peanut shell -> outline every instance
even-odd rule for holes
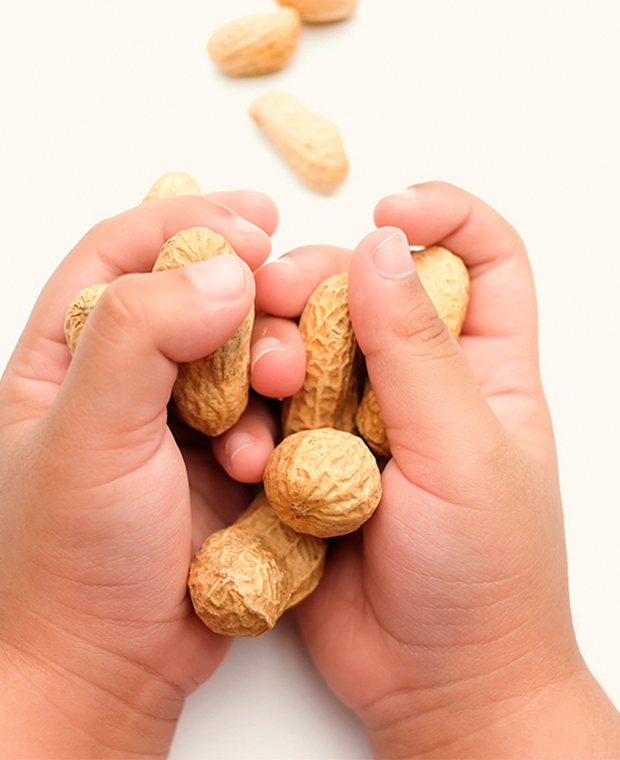
[[[247,406],[249,395],[250,341],[254,318],[253,308],[238,330],[222,347],[205,357],[191,362],[179,364],[178,376],[173,391],[173,397],[183,420],[192,427],[210,436],[217,436],[229,429],[239,418]],[[178,233],[164,244],[153,269],[156,272],[193,264],[223,254],[237,255],[229,243],[220,235],[206,228],[196,227]]]
[[[364,439],[370,448],[376,455],[381,456],[389,457],[391,452],[385,424],[381,416],[378,400],[370,382],[367,378],[365,385],[363,395],[357,410],[356,417],[356,423],[359,433]]]
[[[201,195],[200,187],[194,178],[186,172],[178,171],[173,171],[164,174],[156,180],[145,197],[143,198],[142,203],[161,198],[186,195]]]
[[[301,20],[298,12],[294,8],[286,7],[272,12],[249,15],[234,19],[226,23],[214,32],[208,40],[207,49],[211,58],[227,75],[237,77],[262,75],[274,72],[282,68],[292,56],[297,46],[301,29]]]
[[[347,534],[357,529],[372,516],[381,498],[381,477],[376,460],[364,441],[356,435],[330,428],[302,431],[285,437],[271,454],[264,475],[265,493],[279,518],[296,531],[323,538]]]
[[[467,268],[461,259],[444,247],[432,246],[420,251],[413,251],[412,255],[417,273],[437,312],[449,331],[455,338],[459,337],[466,315],[469,299],[469,276]],[[378,399],[368,379],[357,413],[356,422],[359,431],[370,447],[377,455],[390,456],[390,448],[385,425],[380,415]]]
[[[235,636],[257,636],[272,628],[285,610],[295,605],[313,591],[322,576],[327,545],[322,539],[297,533],[279,521],[264,492],[258,495],[251,506],[232,526],[211,535],[205,542],[191,563],[188,585],[195,611],[207,626],[217,633]]]
[[[258,97],[251,105],[249,113],[267,137],[281,153],[285,159],[302,180],[310,187],[318,192],[331,193],[344,181],[348,172],[348,162],[341,133],[334,123],[325,117],[311,111],[289,94],[277,91],[269,91]]]
[[[108,287],[108,284],[95,284],[79,291],[67,309],[64,326],[66,341],[71,353],[74,354],[84,326],[89,315],[105,289]]]
[[[329,23],[348,19],[354,12],[359,0],[276,0],[280,5],[293,7],[299,12],[303,21],[311,23]]]
[[[466,315],[469,299],[469,273],[462,259],[444,247],[438,246],[432,246],[423,250],[413,251],[412,255],[416,270],[421,281],[442,320],[449,331],[455,338],[459,337]]]
[[[348,308],[348,272],[332,276],[321,282],[310,297],[302,313],[299,324],[299,330],[306,349],[306,376],[302,388],[283,403],[283,432],[285,436],[302,430],[331,427],[351,432],[356,430],[355,418],[359,401],[358,380],[359,355]]]

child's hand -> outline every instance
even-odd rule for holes
[[[236,331],[251,307],[254,295],[253,270],[267,258],[278,212],[267,196],[246,192],[152,201],[94,227],[66,258],[46,286],[0,383],[0,675],[1,756],[160,756],[167,752],[184,697],[214,672],[230,641],[211,633],[193,613],[186,586],[190,557],[208,533],[230,522],[249,501],[248,487],[231,481],[218,465],[204,437],[181,431],[192,444],[181,450],[167,425],[167,404],[176,375],[176,362],[199,358],[219,347]],[[253,403],[234,429],[217,441],[219,459],[243,481],[258,480],[273,445],[273,427],[265,410]],[[226,236],[241,257],[223,256],[187,269],[149,274],[162,244],[177,231],[204,225]],[[111,282],[88,321],[72,362],[64,338],[63,326],[66,307],[79,289],[97,282]],[[250,439],[253,451],[240,451]]]
[[[378,757],[620,757],[620,728],[617,714],[583,664],[577,647],[570,615],[561,506],[553,434],[539,374],[535,291],[526,252],[518,234],[493,210],[474,197],[451,186],[432,182],[381,200],[375,211],[376,230],[362,241],[350,259],[350,313],[385,422],[393,456],[383,471],[383,499],[372,519],[356,534],[334,542],[320,587],[300,607],[301,623],[312,654],[330,686],[363,719]],[[460,345],[447,333],[413,270],[408,245],[442,244],[463,258],[471,274],[471,302]],[[345,250],[307,249],[287,255],[288,263],[268,264],[257,273],[258,303],[278,316],[294,316],[320,280],[348,264]]]

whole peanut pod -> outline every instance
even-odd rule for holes
[[[330,427],[352,432],[356,429],[355,419],[360,396],[359,383],[359,374],[362,364],[349,313],[347,293],[348,287],[348,272],[332,276],[321,282],[310,297],[302,313],[299,324],[299,330],[306,348],[306,374],[302,389],[283,402],[283,432],[285,436],[302,430]]]
[[[66,341],[71,353],[74,354],[79,339],[87,319],[103,292],[109,286],[106,284],[95,284],[79,291],[68,307],[66,314],[64,326]]]
[[[205,624],[216,633],[234,636],[257,636],[272,628],[285,610],[295,605],[312,592],[322,576],[327,544],[320,539],[296,532],[279,521],[264,492],[258,495],[247,511],[232,525],[211,535],[204,543],[191,563],[188,584],[195,611]]]
[[[225,74],[235,77],[256,76],[272,73],[282,68],[289,62],[297,47],[301,30],[301,17],[295,8],[285,7],[274,11],[248,15],[233,19],[227,22],[212,34],[207,43],[207,51],[212,60],[218,65]]]
[[[239,418],[247,406],[249,395],[250,341],[254,318],[253,308],[238,330],[222,347],[205,357],[194,361],[179,364],[178,376],[173,391],[173,397],[183,420],[192,427],[210,436],[217,436],[229,429]],[[163,245],[152,271],[157,272],[193,264],[223,254],[237,255],[232,247],[222,236],[204,227],[195,227],[178,233]]]
[[[249,114],[295,172],[310,188],[323,193],[331,193],[341,185],[348,173],[349,165],[342,136],[336,124],[324,116],[310,110],[299,101],[288,93],[272,90],[262,94],[250,105]]]
[[[375,457],[361,438],[350,433],[329,428],[302,431],[285,437],[273,451],[268,461],[264,476],[265,493],[279,518],[296,531],[323,538],[344,535],[357,529],[372,516],[381,498],[381,476]]]
[[[461,258],[441,246],[433,246],[423,250],[412,252],[415,267],[422,283],[442,320],[451,334],[457,339],[460,334],[465,318],[469,300],[469,275],[466,267]],[[382,456],[390,456],[390,448],[384,423],[380,415],[378,400],[369,381],[367,381],[356,417],[356,423],[360,433],[374,452]]]
[[[182,171],[172,171],[161,175],[154,183],[145,197],[143,198],[142,203],[161,198],[185,195],[200,195],[201,191],[199,186],[195,179],[187,173]]]

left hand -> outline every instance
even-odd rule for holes
[[[265,408],[253,402],[236,426],[211,445],[206,438],[179,428],[177,441],[167,423],[167,405],[179,362],[199,358],[221,346],[240,326],[255,298],[252,271],[267,258],[278,214],[271,200],[260,193],[241,192],[151,201],[94,227],[63,261],[43,291],[0,383],[0,672],[2,677],[0,756],[166,756],[184,697],[213,673],[231,642],[209,631],[193,613],[186,586],[190,557],[209,533],[231,522],[250,501],[249,487],[231,479],[217,461],[246,483],[259,479],[273,444],[274,424]],[[196,266],[157,274],[149,273],[163,243],[179,230],[205,225],[227,238],[240,257],[222,256]],[[91,314],[72,361],[64,337],[64,314],[77,290],[97,282],[111,282]],[[225,293],[218,275],[230,276]]]

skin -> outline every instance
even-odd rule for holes
[[[252,271],[268,257],[278,214],[271,200],[261,194],[243,192],[153,201],[99,224],[84,237],[61,264],[42,293],[0,383],[0,605],[1,757],[165,757],[186,695],[211,675],[226,653],[231,640],[211,633],[194,614],[185,588],[190,557],[208,534],[228,523],[250,502],[250,488],[226,476],[207,439],[179,426],[173,415],[167,426],[167,404],[176,375],[176,362],[201,357],[223,344],[240,325],[251,306],[255,291]],[[163,243],[177,231],[199,225],[210,227],[228,238],[241,258],[222,256],[196,267],[151,275],[150,270]],[[228,447],[229,469],[246,482],[253,482],[273,447],[273,418],[254,401],[231,435],[253,436],[252,456],[234,457],[234,447]],[[80,288],[95,282],[111,282],[88,320],[72,361],[64,340],[63,328],[65,307]]]
[[[332,543],[325,576],[317,589],[299,608],[300,621],[312,656],[332,690],[364,721],[375,755],[381,758],[620,758],[620,720],[617,712],[587,669],[577,647],[570,613],[562,513],[553,431],[539,375],[535,292],[525,247],[515,230],[484,202],[452,186],[431,182],[385,198],[375,207],[376,230],[363,239],[353,254],[330,248],[301,249],[286,256],[288,263],[268,263],[256,273],[257,302],[279,316],[295,317],[317,283],[336,270],[350,268],[350,314],[387,429],[393,455],[382,473],[383,498],[375,514],[359,533]],[[460,342],[450,337],[412,268],[408,245],[443,245],[463,258],[471,275],[471,302]]]
[[[350,268],[350,312],[395,454],[383,470],[383,503],[360,532],[333,542],[323,582],[298,610],[310,653],[332,689],[363,720],[377,758],[620,757],[619,716],[583,663],[575,641],[567,592],[565,549],[553,434],[538,372],[535,295],[525,248],[514,230],[485,204],[457,188],[433,182],[381,200],[375,211],[376,229],[353,252],[331,247],[304,247],[265,265],[278,215],[270,199],[256,193],[156,200],[94,227],[64,260],[41,295],[0,383],[0,675],[1,757],[165,757],[186,695],[213,673],[231,642],[208,631],[192,613],[185,586],[190,556],[209,533],[232,521],[248,502],[278,433],[271,400],[294,392],[303,378],[305,355],[294,322],[314,287],[328,275]],[[198,358],[223,343],[241,324],[255,295],[259,316],[253,341],[252,402],[235,428],[211,442],[180,425],[167,406],[178,362]],[[472,301],[460,343],[448,336],[410,265],[407,244],[443,244],[463,257],[472,275]],[[214,261],[183,271],[149,274],[162,243],[180,229],[203,224],[228,237],[244,264]],[[112,283],[90,316],[72,362],[61,330],[66,306],[79,289],[94,282]]]

